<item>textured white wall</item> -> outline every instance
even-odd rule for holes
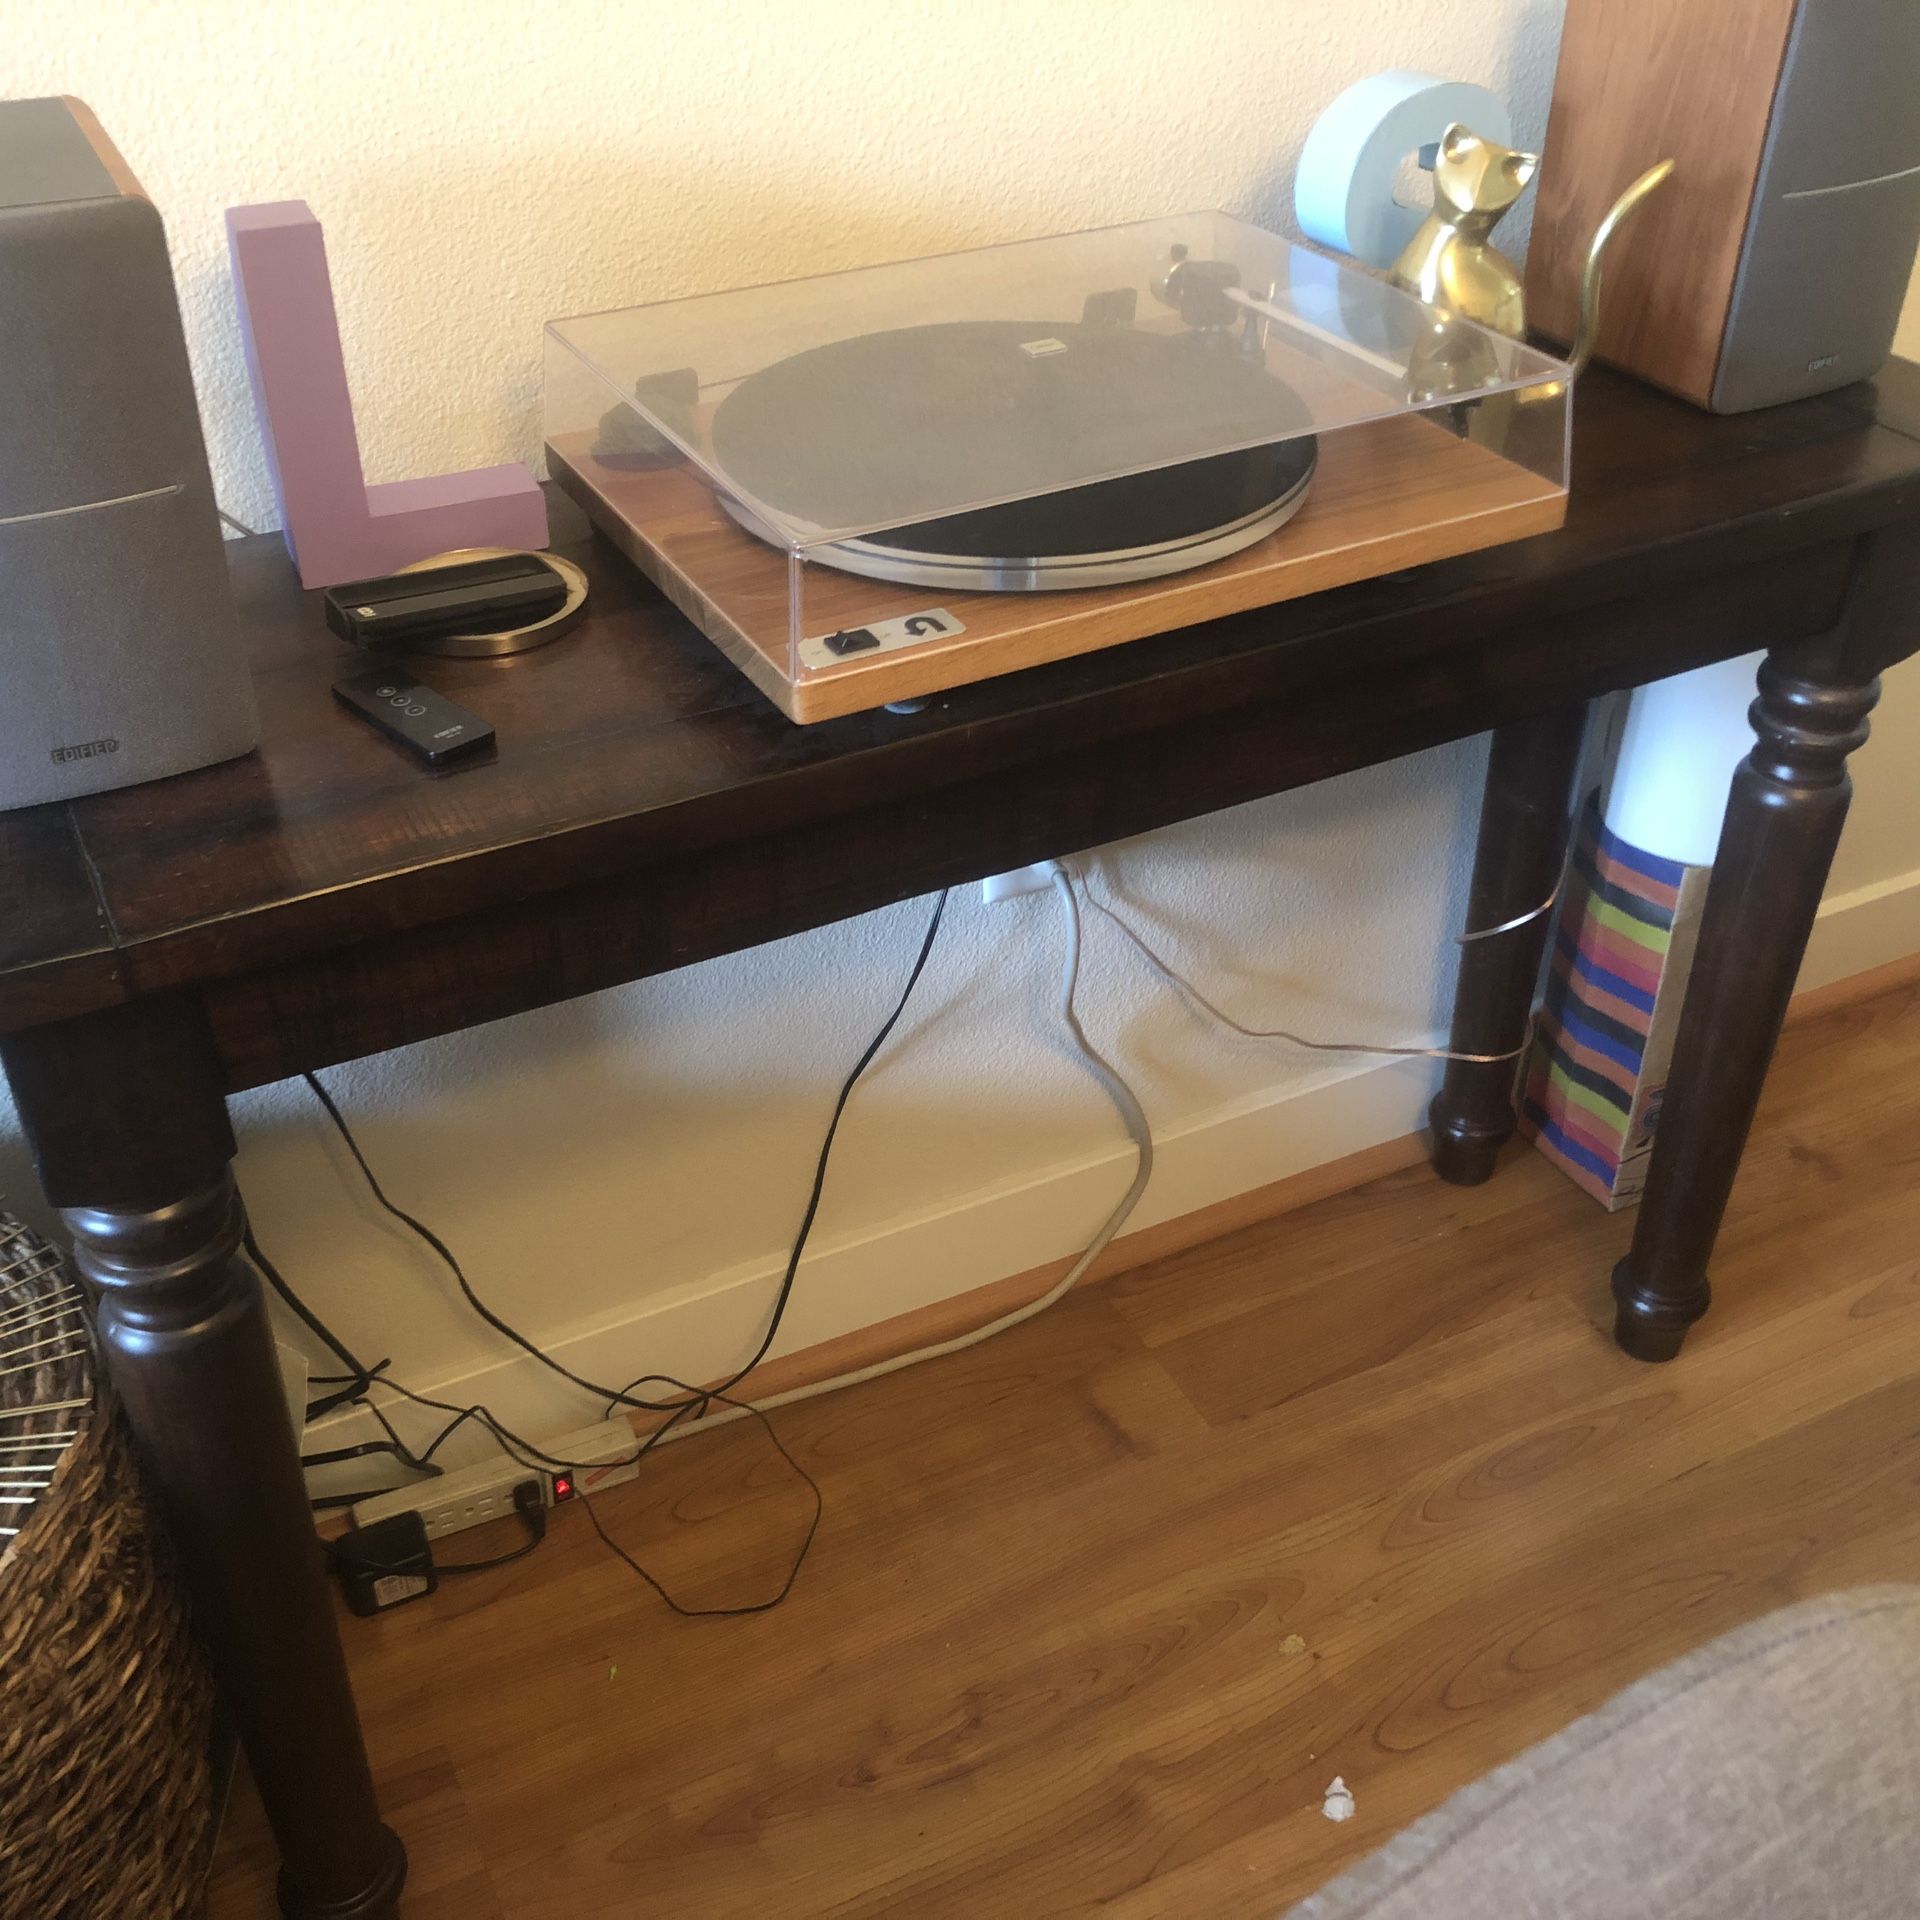
[[[168,217],[218,484],[231,510],[257,520],[271,510],[238,352],[220,222],[226,204],[300,196],[324,219],[370,473],[378,479],[536,452],[539,326],[553,316],[1215,203],[1284,224],[1298,145],[1317,110],[1350,80],[1388,65],[1430,66],[1508,92],[1522,141],[1542,134],[1560,10],[1556,0],[965,0],[732,0],[732,4],[308,0],[70,0],[15,10],[7,25],[6,91],[77,93],[92,104]],[[622,1320],[640,1300],[768,1259],[792,1229],[831,1092],[907,965],[922,909],[911,907],[337,1072],[332,1079],[394,1191],[453,1238],[488,1294],[544,1338]],[[1442,1017],[1482,750],[1473,742],[1175,830],[1117,855],[1117,880],[1234,1005],[1295,1025],[1417,1036]],[[1062,1047],[1052,1009],[1055,932],[1044,901],[986,915],[964,900],[904,1028],[849,1117],[821,1231],[829,1243],[1109,1146],[1116,1124]],[[264,1237],[350,1336],[419,1382],[495,1358],[434,1271],[357,1196],[301,1094],[277,1089],[238,1102],[243,1178]],[[1140,1081],[1157,1124],[1312,1084],[1326,1069],[1208,1034],[1119,955],[1095,946],[1089,1024]],[[0,1131],[0,1188],[31,1191],[23,1153]],[[686,1355],[646,1353],[633,1365],[695,1365]],[[1063,1248],[1098,1214],[1058,1225]]]
[[[540,327],[552,317],[1218,204],[1270,221],[1286,217],[1297,150],[1318,107],[1356,76],[1399,63],[1460,72],[1511,92],[1522,137],[1542,131],[1560,11],[1550,0],[1205,0],[356,0],[53,0],[11,8],[1,75],[8,93],[74,91],[93,105],[168,219],[216,474],[230,509],[246,519],[272,510],[239,355],[220,213],[234,203],[304,197],[325,224],[370,476],[376,480],[537,452]]]

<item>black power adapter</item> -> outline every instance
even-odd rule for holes
[[[349,1532],[330,1544],[330,1557],[350,1608],[359,1615],[370,1616],[437,1590],[439,1578],[421,1514],[410,1510]]]
[[[328,1556],[350,1607],[357,1615],[372,1616],[436,1591],[442,1574],[476,1572],[508,1564],[530,1553],[546,1536],[546,1499],[539,1478],[531,1477],[514,1486],[514,1507],[526,1522],[531,1536],[523,1547],[486,1561],[437,1565],[421,1513],[410,1510],[350,1531],[328,1544]]]

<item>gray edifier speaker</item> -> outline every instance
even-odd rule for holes
[[[1573,337],[1585,247],[1612,197],[1647,164],[1671,155],[1676,170],[1609,256],[1597,355],[1716,412],[1733,413],[1809,396],[1873,375],[1889,354],[1920,235],[1920,0],[1568,0],[1526,278],[1527,312],[1536,326],[1562,340]]]
[[[70,98],[0,102],[0,808],[19,807],[176,774],[248,752],[258,739],[250,678],[243,657],[161,218],[85,106]]]

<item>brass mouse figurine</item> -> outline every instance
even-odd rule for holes
[[[1432,149],[1433,209],[1390,270],[1391,281],[1433,308],[1430,335],[1417,346],[1409,369],[1411,398],[1422,400],[1469,394],[1501,379],[1496,348],[1473,328],[1457,325],[1458,318],[1515,338],[1525,337],[1523,282],[1512,262],[1489,243],[1491,231],[1533,177],[1540,156],[1506,147],[1454,122]],[[1614,234],[1674,169],[1670,158],[1647,170],[1622,193],[1596,228],[1583,275],[1578,329],[1567,364],[1576,376],[1590,361],[1598,331],[1603,253]],[[1566,383],[1558,380],[1521,391],[1522,401],[1558,397]]]
[[[1433,208],[1389,271],[1392,282],[1428,302],[1515,338],[1525,330],[1523,282],[1512,262],[1488,242],[1491,231],[1538,171],[1539,156],[1486,140],[1458,122],[1449,125],[1432,151]]]

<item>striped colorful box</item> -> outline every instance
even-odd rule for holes
[[[1521,1101],[1521,1125],[1544,1154],[1612,1211],[1640,1197],[1645,1179],[1711,869],[1666,860],[1640,850],[1607,830],[1595,795],[1584,811],[1551,951],[1551,971]]]

